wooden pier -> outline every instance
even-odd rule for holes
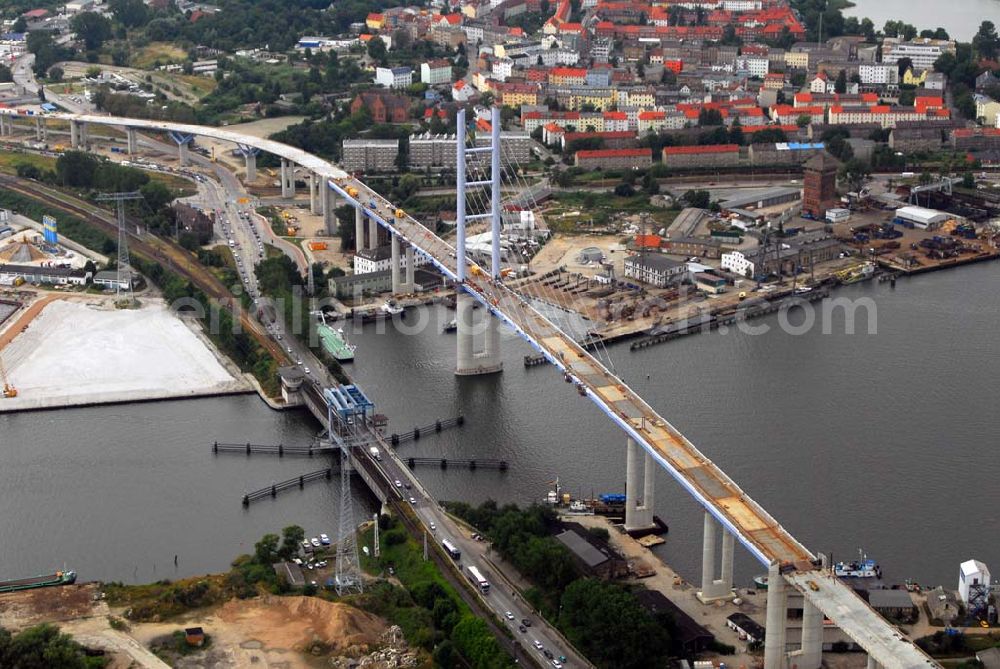
[[[242,505],[247,508],[252,502],[267,498],[275,498],[279,492],[295,488],[303,489],[306,483],[321,480],[331,481],[334,468],[327,468],[300,475],[297,477],[280,482],[271,483],[271,485],[252,492],[245,493],[242,499]]]
[[[278,445],[272,445],[245,443],[241,444],[231,443],[224,443],[216,441],[212,446],[213,454],[226,453],[238,453],[247,455],[256,454],[264,454],[275,455],[279,457],[288,456],[301,456],[312,457],[316,454],[328,453],[337,449],[327,446],[311,446],[307,447]]]
[[[502,471],[506,471],[509,466],[506,460],[486,459],[454,459],[423,457],[410,457],[405,459],[408,466],[412,469],[420,465],[431,465],[438,466],[442,469],[458,466],[467,468],[471,470],[482,469],[494,469]]]
[[[464,423],[464,416],[460,416],[454,418],[442,420],[438,420],[434,423],[421,427],[416,427],[412,430],[408,432],[399,434],[395,433],[391,434],[389,439],[390,443],[394,446],[407,441],[415,441],[420,439],[422,435],[433,433],[439,433],[445,429],[455,426],[462,426]]]

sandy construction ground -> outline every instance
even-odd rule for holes
[[[246,380],[230,371],[192,328],[166,308],[162,300],[143,298],[143,307],[136,310],[116,310],[109,301],[96,297],[89,300],[58,300],[50,303],[2,350],[10,381],[20,391],[17,398],[5,400],[0,411],[183,397],[240,392],[251,389]]]
[[[131,637],[143,646],[148,647],[161,641],[171,633],[186,626],[199,625],[213,638],[209,648],[178,661],[175,666],[185,669],[251,669],[256,668],[307,669],[329,665],[309,652],[314,645],[319,645],[328,653],[357,656],[383,644],[387,625],[377,617],[346,605],[310,597],[291,596],[287,597],[267,597],[250,600],[234,600],[212,610],[191,613],[168,623],[137,623],[132,625]]]

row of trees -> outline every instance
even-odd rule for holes
[[[74,641],[71,636],[61,633],[58,628],[50,624],[41,624],[27,629],[15,635],[0,627],[0,666],[9,669],[43,669],[53,667],[64,669],[100,669],[106,666],[108,659],[103,657],[87,657],[84,647]]]
[[[551,508],[535,505],[521,510],[514,504],[501,507],[491,500],[476,507],[456,502],[448,503],[449,510],[476,527],[489,537],[493,547],[535,585],[527,595],[591,661],[601,668],[630,669],[665,667],[668,655],[681,651],[675,648],[671,631],[676,626],[668,616],[654,617],[640,605],[632,590],[622,585],[581,577],[568,550],[551,536],[558,519]]]

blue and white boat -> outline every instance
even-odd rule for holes
[[[880,567],[876,561],[869,558],[859,549],[859,559],[848,562],[837,562],[834,566],[834,572],[837,577],[870,578],[881,578],[881,571]]]

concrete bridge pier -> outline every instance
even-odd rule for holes
[[[872,657],[868,655],[867,662],[867,669],[881,669],[881,665]]]
[[[793,658],[791,662],[799,669],[819,669],[822,665],[823,633],[823,615],[820,610],[807,599],[804,599],[802,627],[801,649],[792,654]]]
[[[256,180],[256,159],[260,149],[239,143],[238,148],[243,155],[245,160],[246,174],[245,181],[247,184]]]
[[[473,307],[473,298],[463,291],[459,291],[456,298],[457,348],[457,356],[456,375],[462,375],[469,372],[465,371],[472,369],[475,364],[474,354],[473,321],[474,312]]]
[[[286,199],[294,198],[295,192],[294,163],[282,158],[280,174],[281,186],[281,196]]]
[[[355,252],[365,249],[365,217],[364,210],[360,205],[355,208]]]
[[[411,245],[407,245],[405,251],[405,279],[404,283],[406,292],[415,292],[415,256],[414,247]],[[491,319],[495,321],[497,319]]]
[[[71,147],[75,150],[86,150],[89,146],[88,128],[86,123],[81,121],[70,120],[71,140]]]
[[[371,250],[375,249],[378,245],[379,227],[378,223],[374,217],[368,217],[368,244],[367,248]]]
[[[45,122],[43,117],[35,117],[35,126],[36,140],[40,142],[45,141],[47,136],[47,130]]]
[[[10,134],[8,131],[9,124],[11,123],[11,118],[6,114],[0,114],[0,136],[4,136]]]
[[[319,202],[321,178],[316,173],[310,172],[308,182],[310,205],[310,213],[315,215],[320,213],[320,202]]]
[[[783,577],[780,572],[779,564],[775,562],[769,566],[766,611],[764,654],[764,669],[786,669],[787,665],[786,645],[787,603],[786,585]]]
[[[721,574],[716,578],[715,565],[716,535],[719,530],[719,524],[711,514],[706,511],[704,517],[703,560],[702,567],[702,588],[697,594],[698,599],[704,603],[730,599],[734,597],[733,588],[734,536],[726,530],[722,529]]]
[[[655,464],[650,455],[646,455],[642,464],[643,470],[640,475],[640,446],[632,439],[628,437],[626,455],[626,493],[625,528],[628,532],[645,530],[654,527],[653,514],[653,481]],[[643,481],[640,485],[640,476]]]
[[[169,134],[171,138],[178,146],[178,162],[180,166],[185,166],[189,164],[189,157],[188,153],[189,145],[194,138],[195,135],[171,131]]]
[[[499,357],[499,322],[487,309],[482,309],[482,318],[487,319],[476,325],[475,321],[474,298],[463,291],[458,293],[456,306],[457,340],[457,354],[456,375],[463,376],[481,375],[502,372],[503,364]],[[484,332],[483,350],[475,352],[475,335],[477,331]]]
[[[318,182],[319,195],[324,222],[324,226],[328,235],[333,236],[337,233],[339,226],[339,222],[336,216],[337,202],[337,195],[335,191],[329,187],[326,177],[319,175],[315,175]]]
[[[392,294],[395,295],[402,293],[401,270],[400,244],[399,237],[395,234],[391,233],[391,264],[390,268],[391,276]]]
[[[126,128],[127,142],[127,149],[128,155],[133,156],[138,152],[137,131],[133,128]]]

